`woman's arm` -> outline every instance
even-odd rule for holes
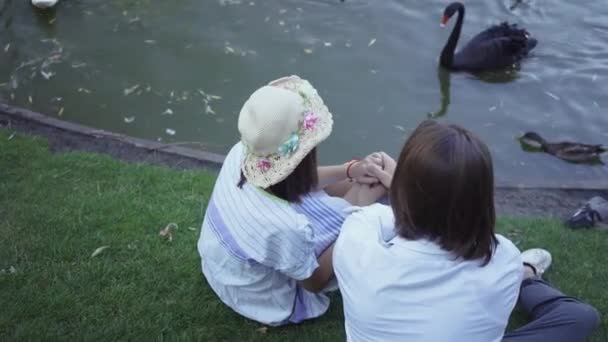
[[[300,285],[305,289],[310,292],[317,293],[323,290],[327,285],[333,276],[334,275],[333,266],[332,256],[333,252],[333,244],[324,251],[318,259],[319,266],[313,273],[310,277],[299,282]]]
[[[346,170],[348,166],[348,163],[341,165],[323,166],[317,167],[318,177],[318,188],[322,189],[330,185],[341,181],[347,179]]]
[[[341,165],[325,166],[318,167],[317,172],[318,172],[319,188],[322,189],[330,185],[344,180],[350,177],[354,179],[359,183],[366,184],[373,184],[379,181],[372,175],[371,166],[374,165],[383,166],[382,155],[379,153],[372,153],[362,160],[358,161],[351,161]]]

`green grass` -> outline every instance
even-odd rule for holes
[[[270,329],[264,334],[256,330],[262,326],[240,317],[220,303],[202,278],[196,246],[203,210],[212,189],[215,176],[205,172],[183,172],[138,164],[123,163],[104,156],[82,153],[50,154],[45,141],[17,135],[10,139],[7,130],[0,130],[0,270],[0,340],[78,339],[99,340],[133,340],[176,338],[210,341],[279,341],[292,340],[327,341],[344,340],[340,298],[335,296],[329,313],[321,319],[298,326]],[[565,292],[591,302],[601,312],[608,313],[608,291],[604,289],[608,279],[608,234],[594,231],[573,232],[561,227],[558,222],[544,219],[530,220],[500,219],[500,230],[519,244],[520,248],[544,246],[553,252],[555,263],[547,277]],[[171,242],[161,239],[158,231],[171,222],[179,224]],[[608,317],[604,316],[602,330],[595,337],[596,342],[607,340]],[[111,246],[96,257],[90,256],[99,246]],[[526,319],[517,313],[512,323],[517,326]]]

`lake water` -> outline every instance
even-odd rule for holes
[[[54,12],[38,12],[25,0],[0,0],[0,100],[71,121],[129,135],[167,142],[202,142],[205,149],[223,153],[238,139],[236,121],[242,103],[253,90],[272,79],[296,73],[315,84],[334,115],[335,127],[331,137],[320,148],[322,162],[341,162],[380,149],[396,155],[408,133],[431,113],[443,120],[463,125],[487,141],[493,153],[498,183],[554,186],[586,183],[608,184],[607,166],[571,165],[546,154],[525,152],[514,138],[531,129],[551,140],[572,140],[591,143],[608,143],[608,7],[605,0],[558,1],[554,0],[525,0],[511,11],[512,0],[468,1],[463,36],[465,40],[493,23],[505,20],[519,23],[540,40],[538,46],[519,72],[478,77],[462,73],[452,74],[438,71],[437,59],[452,27],[440,28],[439,21],[447,1],[363,0],[218,0],[62,0]]]

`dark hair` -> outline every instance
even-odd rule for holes
[[[302,196],[307,194],[316,188],[318,184],[317,159],[316,152],[316,148],[313,148],[304,158],[287,178],[280,182],[271,186],[265,190],[282,199],[291,203],[300,202]],[[247,179],[246,178],[242,172],[237,186],[241,189]]]
[[[495,220],[493,167],[490,151],[484,143],[468,131],[456,125],[441,124],[431,120],[426,120],[418,126],[406,142],[400,155],[391,185],[390,199],[395,218],[397,233],[407,239],[425,238],[436,242],[442,249],[466,260],[482,260],[484,266],[491,260],[492,254],[498,242],[494,234]]]

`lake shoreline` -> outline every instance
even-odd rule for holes
[[[123,161],[140,162],[182,170],[201,169],[218,171],[225,156],[175,144],[166,144],[109,132],[61,120],[21,108],[0,104],[0,126],[22,134],[44,137],[49,143],[50,149],[56,153],[71,151],[81,151],[106,154]],[[590,197],[598,195],[608,197],[608,189],[600,184],[589,182],[576,187],[524,187],[514,184],[505,184],[497,183],[496,192],[496,203],[498,214],[503,215],[523,217],[548,217],[565,218]]]

